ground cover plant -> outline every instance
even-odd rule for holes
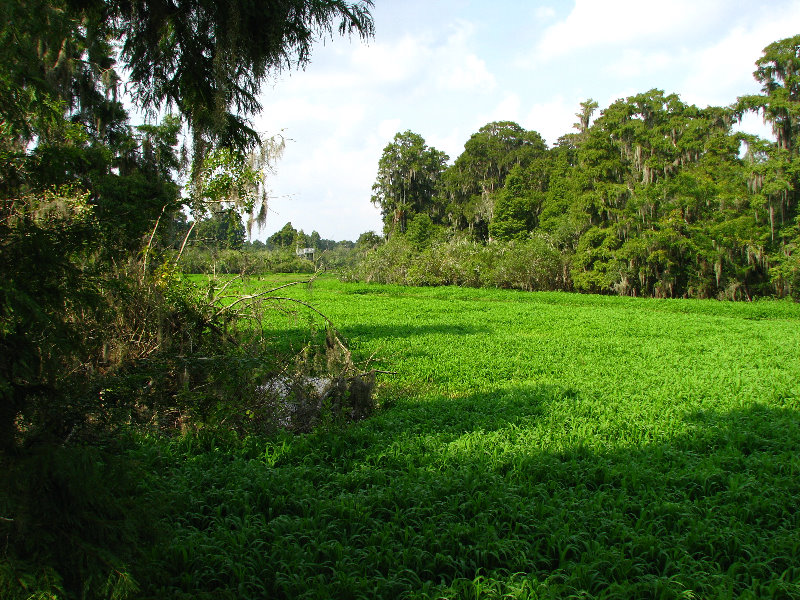
[[[203,431],[171,440],[149,439],[135,452],[138,461],[153,473],[148,492],[160,498],[163,534],[135,573],[147,598],[800,598],[800,522],[800,306],[789,302],[720,303],[715,301],[661,300],[446,287],[428,288],[351,284],[321,278],[312,285],[286,288],[284,295],[312,304],[332,321],[357,357],[374,359],[366,366],[398,373],[378,376],[379,414],[345,428],[323,424],[310,434],[236,439]],[[300,304],[287,302],[299,309],[294,319],[276,315],[268,333],[287,347],[304,339],[310,320],[322,336],[326,321]],[[251,281],[250,291],[276,286],[276,281]]]

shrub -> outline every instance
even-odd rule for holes
[[[249,251],[225,250],[212,250],[199,247],[187,248],[181,256],[178,264],[183,272],[191,274],[254,274],[277,273],[313,273],[316,269],[315,264],[306,258],[298,257],[293,250],[283,248],[274,250]]]
[[[376,248],[364,256],[359,263],[345,274],[345,280],[427,286],[432,285],[455,285],[471,287],[495,287],[528,290],[568,289],[570,284],[562,255],[546,238],[536,236],[523,241],[499,242],[484,244],[460,237],[434,244],[431,248],[416,253],[413,246],[404,236],[395,236],[386,245]]]

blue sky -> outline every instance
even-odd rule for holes
[[[308,233],[317,230],[324,239],[355,239],[366,230],[381,231],[380,212],[369,203],[381,151],[399,131],[412,130],[455,160],[472,133],[491,120],[510,120],[538,132],[552,145],[559,136],[570,131],[580,102],[591,97],[604,108],[614,100],[654,88],[677,94],[686,102],[702,106],[731,104],[737,96],[759,91],[751,72],[764,47],[774,41],[800,33],[800,3],[796,0],[554,0],[544,1],[480,0],[374,0],[375,38],[367,43],[336,37],[317,44],[306,71],[281,74],[262,94],[264,110],[255,121],[258,129],[269,134],[281,132],[288,142],[269,184],[272,198],[266,226],[253,236],[263,240],[289,222]],[[742,129],[768,135],[758,116],[744,122]]]

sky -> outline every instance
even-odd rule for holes
[[[448,153],[452,164],[471,135],[488,122],[508,120],[540,133],[550,145],[573,128],[580,102],[592,97],[603,109],[616,100],[655,88],[679,95],[683,101],[700,107],[729,105],[742,95],[760,92],[752,74],[765,45],[800,33],[800,2],[794,0],[400,0],[374,0],[375,37],[367,42],[335,36],[318,42],[305,70],[279,74],[262,92],[263,112],[253,120],[258,130],[268,135],[282,134],[287,144],[268,183],[271,197],[266,225],[252,239],[265,239],[290,221],[297,230],[316,231],[325,239],[356,240],[362,232],[382,230],[379,210],[369,202],[381,153],[396,133],[410,130],[422,136],[428,145]],[[741,125],[741,129],[767,137],[770,132],[755,114]]]

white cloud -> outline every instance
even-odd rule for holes
[[[671,0],[667,2],[648,0],[576,0],[574,8],[565,20],[556,23],[547,29],[537,45],[536,54],[541,61],[595,47],[624,46],[645,41],[648,45],[658,42],[666,42],[674,46],[676,41],[690,38],[709,24],[719,21],[720,13],[730,13],[731,2],[724,0]]]
[[[385,91],[402,90],[407,97],[433,86],[444,91],[488,91],[494,87],[495,81],[486,64],[472,49],[475,27],[467,21],[455,21],[443,35],[435,36],[427,33],[405,34],[400,38],[386,42],[374,42],[368,45],[360,45],[350,50],[330,49],[325,51],[343,56],[334,69],[318,72],[313,70],[313,64],[308,72],[293,75],[286,80],[287,90],[299,93],[307,93],[315,90],[344,91],[366,87]]]
[[[759,92],[759,85],[754,79],[755,62],[762,54],[764,48],[772,42],[797,34],[797,25],[800,21],[800,3],[795,3],[782,9],[780,19],[776,19],[767,11],[754,13],[747,24],[734,28],[714,43],[697,51],[687,63],[686,76],[680,87],[683,92],[683,100],[701,105],[728,105],[735,101],[738,96]]]
[[[563,135],[569,133],[575,133],[572,126],[577,120],[575,115],[578,111],[580,102],[584,100],[566,99],[558,95],[550,100],[533,104],[528,112],[521,125],[527,129],[537,131],[547,142],[551,147]]]
[[[380,229],[380,214],[370,203],[371,187],[381,149],[376,138],[368,142],[364,147],[351,149],[338,138],[333,137],[320,140],[308,154],[308,148],[289,144],[283,161],[277,165],[279,176],[272,184],[273,198],[270,202],[270,211],[262,238],[279,229],[287,222],[292,222],[293,226],[308,233],[315,230],[328,239],[356,239],[360,233],[369,229]]]
[[[680,87],[683,91],[682,97],[684,101],[701,105],[728,105],[735,101],[736,97],[755,90],[755,82],[752,75],[755,60],[759,57],[764,46],[757,32],[737,28],[726,37],[696,54],[691,62],[687,64],[686,76]]]
[[[431,51],[431,41],[423,37],[415,37],[407,35],[393,43],[375,43],[368,46],[359,46],[352,55],[352,66],[356,68],[360,76],[359,80],[365,79],[373,84],[394,84],[412,81],[420,76],[430,59]]]
[[[330,121],[335,115],[333,107],[324,104],[312,103],[309,99],[302,97],[295,97],[291,98],[285,98],[281,100],[267,104],[267,114],[280,114],[282,121],[289,123],[300,121]]]
[[[684,61],[685,53],[681,51],[677,54],[663,51],[648,52],[632,48],[626,48],[618,59],[614,60],[603,68],[603,72],[620,79],[641,77],[645,75],[651,76],[655,73],[664,71]]]
[[[494,121],[518,121],[520,118],[520,111],[522,102],[520,96],[515,93],[507,93],[503,99],[497,104],[487,116],[481,119],[481,126]]]
[[[765,139],[775,140],[775,136],[770,125],[764,122],[763,117],[755,113],[746,113],[743,117],[741,122],[735,126],[735,129],[743,132],[757,135],[762,138]]]
[[[449,156],[451,164],[463,151],[465,142],[473,132],[466,132],[464,128],[460,126],[452,129],[445,134],[434,134],[428,138],[426,138],[428,145],[444,152]]]
[[[549,6],[539,6],[535,11],[535,17],[540,20],[549,20],[555,17],[556,13],[555,9]]]
[[[381,121],[378,125],[377,131],[380,138],[389,142],[393,139],[394,135],[400,131],[402,122],[400,119],[395,118],[391,119],[386,119]]]
[[[496,82],[494,76],[488,71],[485,61],[477,56],[471,49],[472,39],[475,33],[475,26],[468,21],[460,20],[450,26],[450,32],[444,45],[440,47],[436,53],[435,62],[430,65],[437,73],[438,84],[442,89],[452,91],[488,91],[494,88]]]
[[[486,63],[475,55],[469,54],[456,61],[451,65],[442,67],[438,80],[438,84],[443,89],[453,91],[488,91],[494,88],[496,82],[492,74],[487,70]]]

